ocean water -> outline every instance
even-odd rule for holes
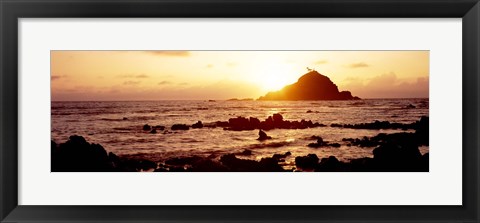
[[[412,123],[429,114],[429,99],[367,99],[355,101],[184,101],[129,101],[107,102],[51,102],[51,139],[58,143],[64,143],[70,135],[81,135],[91,143],[101,144],[107,151],[120,155],[148,159],[161,162],[169,158],[196,155],[217,157],[229,153],[239,153],[247,149],[252,150],[254,155],[237,157],[257,160],[277,154],[288,152],[293,154],[286,159],[286,166],[292,166],[296,156],[314,153],[320,158],[334,155],[340,160],[347,161],[354,158],[371,157],[373,148],[349,147],[341,138],[360,138],[364,136],[372,136],[382,133],[402,132],[402,130],[365,130],[329,127],[331,123],[352,124],[372,122],[376,120],[403,123]],[[246,131],[227,131],[220,127],[214,128],[191,129],[186,131],[173,131],[169,128],[174,124],[193,124],[200,120],[205,124],[240,116],[247,117],[255,117],[263,120],[275,113],[281,113],[285,120],[309,120],[327,125],[327,127],[291,130],[279,129],[267,131],[272,140],[258,141],[258,130]],[[306,145],[313,142],[311,135],[321,136],[325,141],[341,143],[341,148],[310,148]],[[160,130],[156,135],[142,130],[144,124],[166,126],[166,132]],[[429,147],[420,147],[422,153],[428,152]],[[416,108],[407,108],[412,104]]]

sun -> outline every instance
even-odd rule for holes
[[[294,74],[289,66],[283,65],[270,65],[261,68],[257,74],[255,78],[257,80],[257,84],[265,91],[276,91],[281,89],[285,86],[291,84],[295,82],[292,78]]]

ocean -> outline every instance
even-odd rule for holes
[[[372,99],[345,101],[225,101],[199,100],[195,101],[181,100],[159,101],[106,101],[76,102],[51,102],[51,139],[57,143],[63,143],[72,135],[82,135],[88,142],[100,144],[108,151],[121,156],[153,160],[161,162],[169,158],[191,156],[195,155],[202,156],[218,157],[224,154],[234,153],[238,154],[247,149],[252,151],[252,155],[244,155],[249,159],[259,160],[263,157],[270,157],[274,154],[283,154],[290,151],[291,155],[285,161],[287,167],[295,165],[294,157],[315,154],[319,157],[335,156],[342,161],[365,157],[373,157],[371,147],[347,146],[342,138],[355,138],[370,137],[382,133],[405,132],[401,129],[393,130],[373,130],[330,127],[331,123],[350,124],[369,123],[377,120],[401,123],[412,123],[429,114],[429,99]],[[301,129],[277,129],[265,131],[273,139],[264,141],[258,141],[258,130],[244,131],[229,131],[219,127],[171,131],[170,127],[174,124],[184,124],[191,125],[200,120],[205,124],[223,121],[240,116],[257,118],[263,120],[276,113],[280,113],[285,120],[298,121],[303,119],[328,125],[324,127]],[[326,142],[342,144],[340,147],[311,148],[306,145],[316,141],[311,139],[312,135],[321,136]],[[153,126],[160,125],[166,127],[164,131],[158,131],[155,135],[143,130],[145,124]],[[422,146],[419,151],[423,154],[429,151],[428,146]],[[242,154],[236,156],[242,159]]]

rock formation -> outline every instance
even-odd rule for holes
[[[352,94],[348,91],[339,91],[337,85],[334,84],[328,77],[321,74],[314,70],[313,70],[300,77],[296,83],[286,86],[282,89],[278,91],[274,92],[270,92],[263,96],[257,100],[356,100],[361,98],[352,96]]]

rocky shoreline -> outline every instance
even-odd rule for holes
[[[134,172],[138,171],[171,172],[280,172],[303,171],[334,172],[382,172],[386,171],[397,172],[424,172],[429,171],[429,154],[420,154],[419,146],[428,146],[428,117],[422,117],[420,120],[407,126],[416,132],[404,132],[388,134],[382,133],[372,137],[354,138],[342,138],[342,143],[348,146],[369,147],[375,147],[372,152],[373,158],[368,157],[355,159],[347,161],[339,161],[335,156],[319,157],[315,154],[307,154],[295,157],[295,168],[284,169],[285,158],[293,155],[289,152],[276,154],[270,157],[264,157],[259,160],[254,160],[238,158],[238,156],[252,155],[255,151],[246,149],[241,153],[236,153],[225,154],[219,157],[213,155],[205,157],[199,156],[177,157],[161,161],[134,158],[123,156],[118,156],[112,152],[108,153],[101,145],[87,142],[82,136],[72,135],[67,142],[58,144],[53,141],[51,142],[52,172]],[[312,140],[317,141],[304,146],[315,148],[324,147],[339,147],[340,143],[332,143],[324,141],[320,136],[312,136]],[[252,127],[250,119],[241,119],[240,123],[233,120],[226,129],[244,126]],[[283,117],[275,115],[270,118],[273,128],[285,126]],[[269,139],[265,132],[259,130],[260,135],[259,139]],[[150,132],[155,128],[143,126],[145,131]],[[200,128],[204,127],[201,122],[196,122],[196,127]],[[187,130],[183,124],[179,130]],[[381,122],[382,128],[386,126],[385,122]],[[249,120],[246,126],[245,120]]]
[[[203,123],[202,120],[190,125],[188,124],[173,124],[169,129],[173,131],[180,130],[188,130],[191,128],[195,129],[208,128],[215,128],[219,127],[225,130],[236,131],[267,130],[265,131],[276,129],[301,129],[323,127],[327,127],[327,125],[309,120],[285,120],[283,116],[279,113],[276,113],[271,116],[269,116],[263,121],[255,117],[246,117],[240,116],[233,118],[231,118],[227,121],[218,121],[210,123]],[[330,124],[330,127],[358,129],[367,129],[371,130],[390,129],[415,130],[426,124],[428,126],[428,117],[424,116],[420,120],[412,123],[398,123],[386,121],[376,121],[369,123],[347,124],[340,124],[336,123]],[[156,133],[163,130],[165,134],[169,132],[168,127],[161,125],[152,125],[146,124],[141,128],[145,131],[151,133]]]

